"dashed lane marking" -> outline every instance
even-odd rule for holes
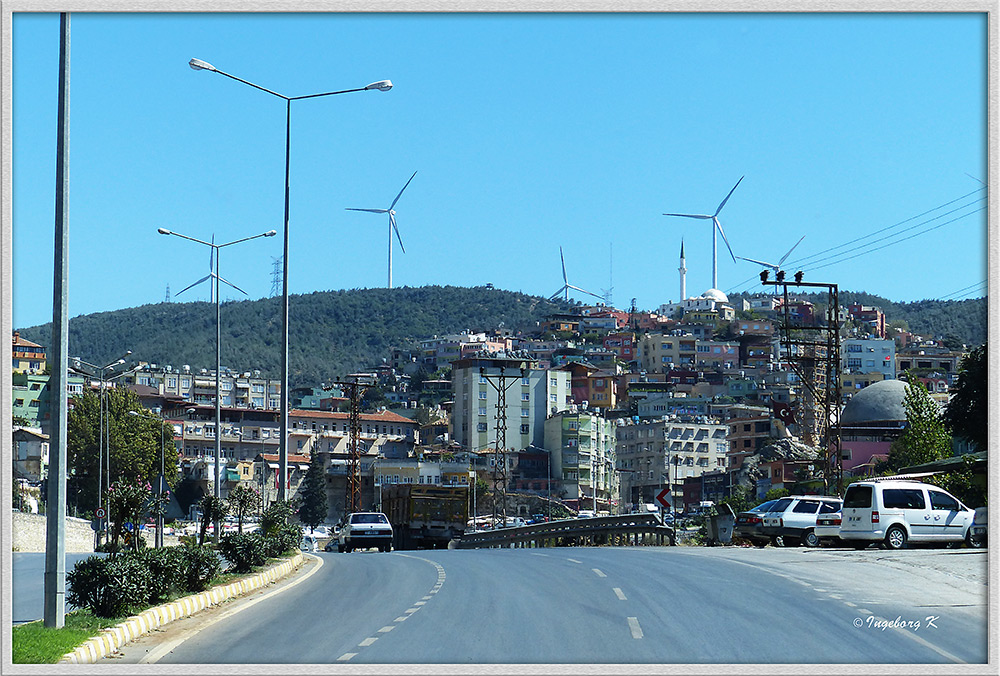
[[[575,559],[570,558],[566,559],[570,562],[579,564],[583,562],[580,561]]]
[[[377,637],[370,637],[365,639],[359,643],[359,647],[366,647],[371,645],[378,640]]]
[[[341,655],[338,659],[338,661],[348,661],[355,657],[358,653],[351,652]]]
[[[381,633],[386,633],[391,631],[396,627],[393,625],[388,625],[390,626],[385,626],[378,630],[380,634]]]
[[[408,616],[401,616],[396,618],[395,618],[394,622],[401,622],[406,620],[410,617]]]
[[[854,608],[852,607],[857,607],[857,603],[856,605],[855,603],[848,601],[843,602],[848,606]]]
[[[626,599],[627,601],[626,596],[620,588],[615,587],[613,590],[619,600],[625,601]]]
[[[591,569],[597,576],[602,578],[606,578],[607,576],[604,572],[599,569],[595,568]]]
[[[636,617],[628,617],[627,619],[630,631],[633,639],[639,639],[643,638],[643,633],[638,620]]]

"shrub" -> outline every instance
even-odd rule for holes
[[[122,617],[147,606],[151,579],[150,571],[138,557],[127,553],[120,553],[104,558],[93,556],[78,562],[66,577],[68,593],[66,599],[69,604],[88,609],[96,616],[108,618]]]
[[[139,558],[148,569],[151,577],[149,591],[149,604],[154,605],[167,600],[175,593],[183,590],[185,577],[185,563],[182,550],[176,547],[158,549],[144,549],[139,552]]]
[[[204,546],[183,546],[178,548],[181,554],[184,576],[184,590],[190,592],[198,592],[206,590],[209,582],[218,575],[221,569],[221,562],[215,549]]]
[[[271,557],[278,557],[285,553],[298,547],[301,542],[302,536],[302,528],[298,525],[285,525],[275,527],[264,539],[264,548],[266,556]]]
[[[264,565],[268,558],[265,549],[265,538],[257,533],[250,533],[244,534],[236,533],[222,536],[219,545],[219,551],[230,564],[229,571],[237,573],[249,573],[254,567]]]

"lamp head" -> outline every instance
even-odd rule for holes
[[[190,67],[195,70],[203,70],[216,71],[217,69],[211,64],[196,58],[192,58],[189,62]]]
[[[161,227],[162,228],[158,228],[157,232],[160,234],[165,235],[169,235],[173,233],[169,230]]]
[[[276,230],[273,230],[273,229],[263,234],[266,237],[271,237],[277,235]]]
[[[374,90],[376,89],[383,92],[388,91],[394,86],[390,80],[383,80],[369,84],[364,88],[367,90]]]

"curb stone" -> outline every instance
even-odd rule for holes
[[[151,608],[112,627],[102,630],[98,636],[89,639],[59,660],[58,664],[91,664],[113,653],[123,645],[170,622],[186,617],[206,608],[253,591],[289,574],[303,563],[304,557],[301,552],[290,559],[269,569],[226,585],[221,585],[206,591]]]

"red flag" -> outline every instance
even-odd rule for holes
[[[786,424],[794,424],[795,420],[794,413],[790,404],[772,400],[771,404],[773,416]]]

